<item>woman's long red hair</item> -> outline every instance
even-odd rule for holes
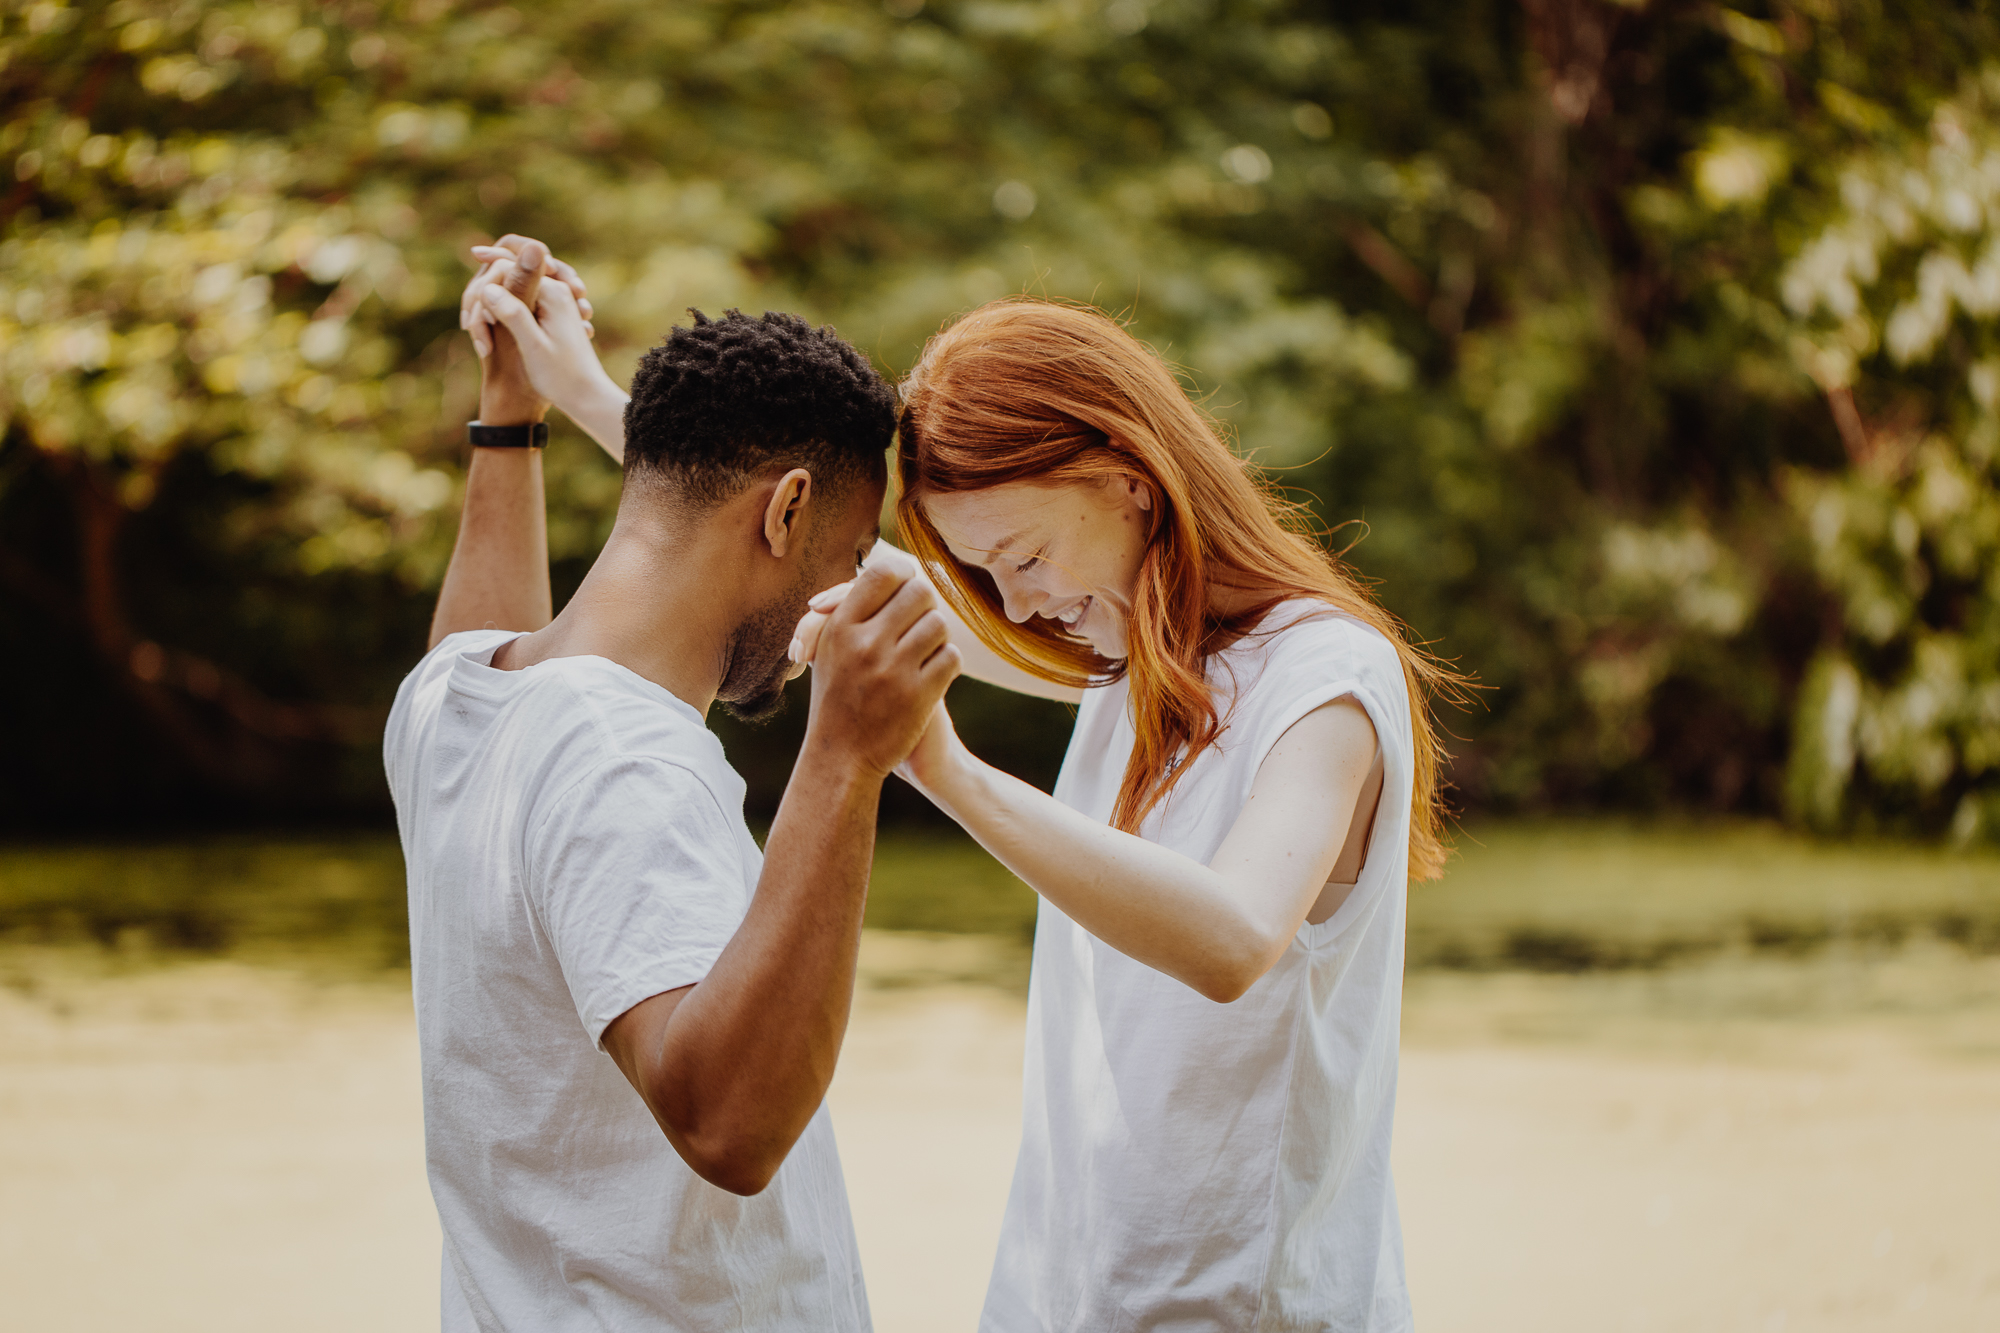
[[[1136,741],[1114,810],[1113,825],[1131,832],[1172,790],[1191,759],[1216,742],[1223,727],[1204,670],[1207,657],[1252,629],[1281,600],[1305,597],[1329,604],[1379,630],[1400,652],[1416,741],[1409,863],[1413,879],[1437,878],[1447,857],[1440,775],[1446,754],[1429,705],[1435,694],[1462,701],[1465,679],[1414,642],[1400,622],[1377,604],[1357,577],[1316,539],[1304,508],[1286,500],[1234,451],[1161,360],[1117,323],[1097,310],[1018,297],[982,306],[933,337],[904,385],[898,444],[898,517],[904,541],[927,565],[946,571],[941,593],[998,654],[1041,678],[1078,687],[1127,676]],[[1107,660],[1051,620],[1009,621],[989,573],[955,560],[922,508],[925,494],[970,491],[1016,482],[1047,485],[1099,482],[1122,475],[1141,478],[1155,495],[1156,523],[1133,594],[1126,661]],[[1229,617],[1211,611],[1211,593],[1219,587],[1249,591],[1258,604]]]

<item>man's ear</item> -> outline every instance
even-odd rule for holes
[[[781,560],[785,558],[792,545],[802,537],[804,522],[804,511],[812,492],[812,478],[810,472],[802,468],[793,468],[778,479],[765,508],[763,523],[763,537],[773,556]]]

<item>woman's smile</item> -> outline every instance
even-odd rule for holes
[[[1151,492],[1138,482],[1121,474],[1102,481],[1048,485],[1007,483],[974,491],[941,493],[924,498],[924,508],[950,553],[961,565],[985,570],[992,581],[999,610],[1018,625],[1042,618],[1059,625],[1064,633],[1086,641],[1101,657],[1116,660],[1128,655],[1124,621],[1144,558],[1150,528]]]
[[[1088,595],[1052,617],[1073,631],[1090,608],[1094,599]]]

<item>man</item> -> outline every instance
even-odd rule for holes
[[[463,529],[441,594],[429,654],[400,688],[384,744],[409,873],[414,984],[424,1075],[427,1157],[444,1236],[443,1321],[446,1330],[679,1329],[866,1330],[867,1305],[824,1099],[848,1016],[880,783],[913,746],[959,664],[928,586],[906,565],[870,567],[820,634],[806,741],[761,857],[741,817],[744,786],[701,721],[712,701],[748,715],[772,708],[793,669],[787,646],[811,595],[852,577],[874,540],[894,411],[889,391],[853,347],[790,316],[731,316],[676,330],[642,362],[626,417],[625,488],[607,547],[564,612],[550,621],[535,424],[545,410],[503,337],[481,336],[483,391]],[[574,280],[536,247],[507,281],[528,301],[543,270]]]

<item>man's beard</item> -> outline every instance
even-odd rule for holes
[[[780,713],[786,704],[785,687],[793,667],[788,650],[810,595],[808,580],[803,580],[741,621],[732,634],[728,671],[718,689],[717,700],[732,717],[748,723],[764,722]]]

